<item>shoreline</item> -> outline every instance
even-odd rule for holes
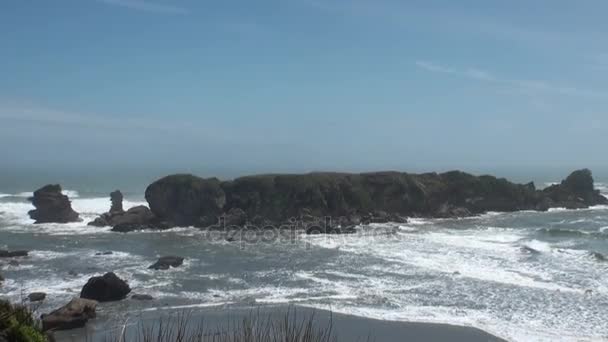
[[[298,305],[268,305],[255,307],[239,307],[229,306],[201,307],[189,310],[178,307],[159,307],[154,310],[142,311],[126,320],[126,340],[133,340],[142,327],[150,327],[158,322],[162,317],[165,325],[171,317],[176,318],[180,314],[188,315],[188,328],[196,329],[202,322],[207,332],[229,331],[233,327],[247,318],[259,319],[264,322],[271,320],[281,323],[287,313],[296,320],[313,317],[315,328],[321,329],[330,327],[339,341],[364,341],[387,342],[410,341],[445,342],[508,342],[479,328],[448,324],[382,320],[332,312]],[[108,336],[115,336],[108,331],[121,332],[125,323],[119,324],[113,322],[106,316],[102,316],[90,321],[85,328],[54,333],[58,342],[69,342],[79,340],[87,340],[93,342],[105,340]]]

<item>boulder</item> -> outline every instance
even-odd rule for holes
[[[590,255],[596,260],[600,262],[603,262],[608,261],[608,259],[602,254],[598,252],[591,252]]]
[[[4,258],[23,257],[28,256],[29,252],[24,250],[14,251],[0,250],[0,258]]]
[[[42,292],[35,292],[28,295],[28,298],[30,302],[38,302],[42,301],[46,299],[46,293]]]
[[[93,300],[74,298],[68,304],[46,315],[42,315],[42,323],[44,331],[53,330],[66,330],[84,327],[89,319],[95,318],[97,302]]]
[[[175,268],[181,266],[183,263],[184,258],[175,256],[166,256],[165,257],[161,257],[158,261],[149,267],[149,269],[160,270],[167,270],[171,267]]]
[[[34,196],[29,199],[36,209],[28,212],[29,216],[34,220],[36,224],[45,223],[61,223],[76,222],[80,221],[79,214],[72,209],[70,200],[66,195],[62,194],[62,190],[60,185],[47,185],[34,192]]]
[[[159,180],[148,186],[145,192],[145,197],[153,214],[161,220],[169,222],[175,226],[190,226],[197,225],[202,217],[208,215],[219,216],[226,202],[226,198],[220,182],[217,178],[204,179],[191,175],[180,174],[166,177]]]
[[[105,302],[123,300],[131,291],[129,285],[124,281],[116,276],[114,273],[110,272],[102,276],[94,277],[90,278],[83,288],[80,297],[82,298],[95,300],[99,302]]]
[[[103,252],[99,252],[95,253],[95,256],[102,256],[113,255],[113,252],[111,251],[107,251]]]
[[[135,300],[144,301],[152,300],[155,299],[151,296],[146,294],[135,294],[131,296],[131,299]]]

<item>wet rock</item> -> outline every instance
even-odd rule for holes
[[[2,275],[1,273],[0,275],[0,283],[4,281],[5,279]]]
[[[184,258],[175,256],[166,256],[165,257],[161,257],[158,261],[149,267],[149,269],[160,270],[167,270],[171,267],[178,267],[182,265],[183,263]]]
[[[152,300],[154,299],[151,295],[143,294],[135,294],[131,296],[131,299],[135,300],[144,301]]]
[[[35,292],[28,295],[28,298],[30,302],[38,302],[42,301],[46,299],[46,293],[42,292]]]
[[[29,216],[34,220],[36,224],[45,223],[61,223],[76,222],[80,221],[79,214],[72,209],[70,200],[67,195],[62,194],[62,190],[60,185],[47,185],[35,191],[33,197],[29,198],[36,209],[28,212]]]
[[[79,275],[78,272],[74,271],[75,270],[70,270],[68,273],[68,275],[73,276],[74,276],[74,277]]]
[[[28,256],[29,252],[24,250],[14,251],[0,250],[0,258],[4,258],[23,257]]]
[[[111,251],[107,251],[103,252],[99,252],[95,253],[95,256],[102,256],[113,255],[113,252]]]
[[[76,298],[71,300],[68,304],[54,311],[47,315],[42,315],[42,323],[44,331],[53,330],[66,330],[80,328],[84,327],[89,319],[95,318],[97,302],[92,300]]]
[[[124,299],[132,291],[126,282],[119,278],[114,273],[110,272],[100,277],[93,277],[89,279],[87,284],[83,287],[80,298],[91,299],[101,302],[116,301]]]

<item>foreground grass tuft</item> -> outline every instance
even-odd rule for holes
[[[283,317],[273,318],[269,315],[263,315],[258,311],[241,320],[228,322],[224,325],[211,328],[206,327],[203,320],[197,323],[193,323],[191,313],[181,313],[171,318],[160,318],[152,324],[145,324],[141,322],[137,325],[136,331],[127,332],[127,329],[123,328],[119,336],[107,337],[105,342],[238,342],[334,342],[339,341],[333,332],[331,319],[321,326],[316,322],[314,313],[302,317],[298,317],[295,309],[289,309]]]
[[[0,341],[23,342],[47,342],[47,337],[41,330],[37,322],[34,320],[32,311],[27,307],[19,305],[14,305],[6,301],[0,301]]]

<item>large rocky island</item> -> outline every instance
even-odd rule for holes
[[[601,204],[608,204],[608,199],[595,190],[591,170],[583,169],[574,172],[559,184],[538,191],[533,183],[517,184],[502,178],[487,175],[477,176],[458,171],[435,173],[414,174],[395,172],[381,172],[356,174],[342,173],[276,174],[248,176],[228,181],[221,181],[216,178],[203,179],[192,175],[182,174],[168,176],[154,182],[146,189],[145,196],[154,217],[151,221],[121,227],[121,231],[140,228],[184,226],[209,227],[253,227],[282,226],[296,222],[306,226],[322,226],[330,230],[373,222],[403,222],[408,217],[431,217],[440,218],[472,216],[491,211],[509,212],[523,210],[545,211],[554,207],[578,209]]]

